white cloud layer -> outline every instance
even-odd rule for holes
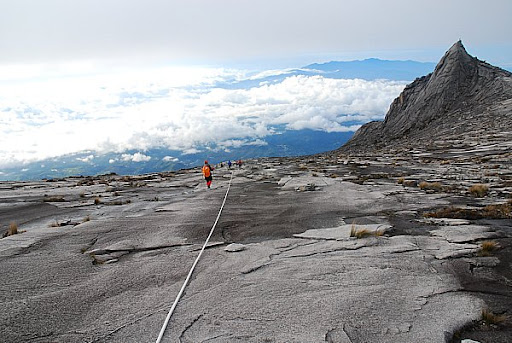
[[[88,155],[88,156],[81,158],[77,158],[75,159],[79,161],[86,162],[84,163],[90,162],[94,159],[94,155]]]
[[[166,157],[162,158],[163,161],[170,162],[178,162],[179,160],[178,158],[170,156],[164,156]]]
[[[139,152],[133,154],[122,154],[121,159],[123,160],[122,161],[141,162],[145,162],[151,160],[151,157],[143,154]]]
[[[405,86],[405,82],[379,80],[375,81],[330,79],[319,76],[291,76],[281,82],[242,89],[227,89],[216,87],[216,82],[249,79],[250,75],[238,70],[203,68],[161,68],[153,71],[49,79],[37,81],[24,79],[0,83],[0,166],[33,161],[81,151],[115,152],[122,153],[128,150],[144,151],[154,147],[163,147],[188,153],[197,153],[205,146],[214,143],[227,149],[249,144],[265,145],[264,137],[284,128],[292,130],[311,129],[332,132],[355,131],[361,124],[371,120],[382,119],[392,101]],[[122,156],[136,162],[151,158],[141,153]],[[87,162],[93,159],[92,155],[82,159]]]

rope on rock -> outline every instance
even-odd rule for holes
[[[216,219],[204,244],[199,254],[193,264],[184,283],[183,284],[180,291],[177,296],[170,310],[169,311],[158,337],[155,343],[160,343],[162,339],[171,317],[185,289],[192,275],[194,270],[206,247],[212,235],[220,217],[223,209],[230,189],[231,183],[233,176],[233,171],[231,177],[229,181],[228,187],[226,192],[221,206]]]

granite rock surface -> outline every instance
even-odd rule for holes
[[[436,220],[422,216],[426,212],[470,200],[473,206],[500,201],[501,177],[497,176],[492,184],[492,197],[472,198],[457,180],[446,176],[446,165],[396,161],[395,176],[388,171],[392,158],[366,159],[325,156],[308,159],[264,159],[246,162],[244,169],[235,170],[230,192],[218,226],[166,331],[164,342],[443,342],[466,324],[478,319],[486,299],[465,290],[454,267],[454,261],[489,272],[500,263],[482,264],[478,255],[480,243],[491,238],[509,239],[511,226],[506,220]],[[2,219],[19,220],[22,233],[0,240],[0,300],[4,314],[0,320],[0,336],[7,342],[135,342],[155,340],[166,315],[214,221],[227,188],[231,171],[224,168],[216,171],[213,189],[207,189],[198,170],[130,177],[108,176],[94,178],[92,184],[82,186],[79,178],[69,178],[50,182],[2,183]],[[401,173],[419,182],[427,175],[446,178],[446,190],[431,192],[397,183]],[[349,236],[351,228],[383,233],[357,239]],[[37,214],[23,219],[15,215],[32,207]],[[499,175],[512,175],[511,165],[497,170]],[[314,191],[300,191],[300,185],[316,184]],[[63,197],[65,201],[43,202],[48,197]],[[473,181],[477,176],[469,168],[465,176]],[[54,225],[68,222],[76,225]]]

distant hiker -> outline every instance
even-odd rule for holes
[[[209,164],[207,160],[205,160],[204,165],[202,168],[202,172],[205,178],[206,182],[208,188],[210,188],[212,181],[212,172],[214,169]]]
[[[232,164],[230,160],[229,159],[227,163],[228,165],[229,170],[230,169]]]
[[[242,168],[242,160],[240,160],[242,159],[238,160],[237,164],[238,164],[239,169]]]

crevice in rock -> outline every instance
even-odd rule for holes
[[[512,295],[507,294],[493,291],[475,290],[469,290],[462,288],[458,288],[460,289],[449,290],[441,292],[431,294],[423,297],[423,298],[428,299],[438,296],[451,293],[460,293],[479,294],[483,294],[497,296],[509,298],[512,298]]]
[[[174,244],[166,245],[150,247],[131,248],[113,249],[103,249],[99,248],[88,251],[83,251],[93,258],[93,264],[106,264],[110,263],[117,262],[120,257],[133,253],[153,251],[171,248],[176,247],[192,245],[191,243],[176,243]]]
[[[221,246],[224,246],[230,244],[227,242],[214,242],[209,244],[205,247],[205,251],[206,250],[214,248]],[[196,252],[194,251],[200,251],[202,249],[202,245],[201,247],[195,248],[190,251]]]
[[[472,263],[469,263],[468,265],[470,274],[473,275],[474,275],[474,270],[476,267],[477,266]]]
[[[238,321],[236,320],[244,321],[261,322],[275,322],[275,319],[271,319],[255,318],[245,318],[238,316],[240,317],[230,318],[232,319],[226,318],[226,320],[231,321]]]
[[[85,253],[95,245],[98,240],[98,237],[96,237],[92,239],[87,245],[87,246],[82,248],[81,251],[83,253]]]
[[[403,250],[391,251],[388,253],[393,254],[398,254],[422,250],[422,249],[418,247],[414,248],[412,247],[410,248],[404,248]]]
[[[293,250],[297,248],[306,246],[313,245],[319,242],[318,240],[316,240],[303,244],[294,244],[281,250],[277,253],[276,253],[269,255],[269,261],[271,261],[276,257],[286,252],[292,251]]]
[[[464,289],[463,292],[477,294],[483,294],[497,296],[509,298],[512,298],[512,295],[498,292],[491,291],[487,291],[479,290],[480,291],[474,290],[468,290]]]
[[[317,241],[312,241],[314,242],[309,242],[305,244],[293,244],[283,249],[276,253],[271,254],[269,255],[267,260],[263,262],[263,261],[259,264],[245,269],[240,272],[243,274],[248,274],[258,270],[271,264],[274,259],[278,256],[284,253],[295,249],[300,247],[315,244],[319,242]]]
[[[201,314],[195,318],[184,328],[179,336],[179,342],[182,342],[182,338],[183,339],[186,332],[198,321],[202,318],[204,314]]]
[[[452,293],[458,293],[463,292],[465,291],[461,288],[457,289],[449,290],[438,292],[432,291],[432,293],[428,295],[424,296],[422,296],[422,298],[427,299],[433,298],[439,296]]]
[[[268,263],[264,263],[247,269],[242,270],[241,273],[245,275],[249,274],[258,270],[264,267],[265,267],[270,264],[270,261],[266,262]]]
[[[304,254],[294,255],[283,257],[288,259],[291,258],[309,257],[313,256],[318,255],[328,254],[340,251],[353,251],[361,249],[366,247],[370,247],[367,245],[357,245],[359,246],[349,247],[345,247],[347,246],[332,249],[324,251],[310,252],[312,253]]]
[[[147,318],[163,310],[161,309],[154,312],[145,315],[135,319],[118,327],[104,335],[100,337],[94,339],[88,342],[89,343],[93,343],[101,341],[106,338],[112,335],[126,327],[127,327]]]
[[[233,335],[229,334],[222,334],[220,335],[219,335],[212,337],[205,339],[207,340],[203,340],[199,343],[203,343],[211,341],[221,337],[228,337]]]
[[[114,253],[120,253],[118,252],[125,253],[131,253],[151,251],[163,249],[176,247],[180,246],[184,246],[193,245],[190,243],[174,243],[176,244],[165,245],[159,246],[134,248],[118,249],[95,249],[91,251],[87,251],[87,253],[91,254],[100,255]]]
[[[46,339],[50,337],[54,336],[54,332],[50,332],[50,333],[43,335],[38,335],[34,337],[35,336],[28,338],[27,337],[28,341],[33,341],[35,340],[40,341],[42,339]]]
[[[294,238],[302,239],[305,240],[309,240],[314,239],[318,241],[339,241],[339,239],[338,238],[334,238],[318,237],[309,237],[295,236],[294,234]]]

